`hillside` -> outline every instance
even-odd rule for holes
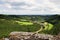
[[[54,20],[50,20],[53,16],[43,16],[43,15],[0,15],[0,39],[1,37],[8,37],[8,35],[10,32],[13,32],[13,31],[34,32],[38,30],[41,28],[40,24],[37,24],[37,23],[32,23],[35,22],[35,21],[39,23],[41,23],[41,22],[46,22],[46,20],[48,25],[44,25],[45,26],[45,29],[43,29],[44,30],[38,33],[46,33],[46,34],[53,34],[54,35],[58,34],[59,31],[58,29],[59,29],[59,26],[58,25],[60,24],[57,24],[57,25],[54,24],[49,21],[54,21],[55,19]],[[57,28],[56,31],[54,31],[55,30],[54,28]],[[58,20],[57,22],[59,22]],[[58,18],[58,17],[57,17]],[[56,21],[55,21],[56,22]],[[56,27],[55,26],[56,26]],[[58,26],[58,27],[57,26]]]

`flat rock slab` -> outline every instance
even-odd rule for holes
[[[8,35],[10,36],[9,39],[10,40],[53,40],[53,36],[52,35],[44,34],[40,34],[32,32],[12,32]]]

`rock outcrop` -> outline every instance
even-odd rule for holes
[[[9,39],[10,40],[53,40],[53,36],[51,35],[44,34],[40,34],[32,32],[12,32],[8,35],[10,36]]]

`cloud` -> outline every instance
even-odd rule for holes
[[[59,4],[60,6],[60,0],[50,0],[50,2],[52,2],[56,4]]]
[[[60,3],[59,5],[60,1],[58,0],[0,0],[0,13],[5,14],[59,14],[60,12]]]

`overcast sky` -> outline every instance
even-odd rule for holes
[[[9,14],[13,15],[11,14],[22,15],[40,15],[43,14],[41,15],[52,14],[60,14],[60,0],[0,0],[0,14]]]

